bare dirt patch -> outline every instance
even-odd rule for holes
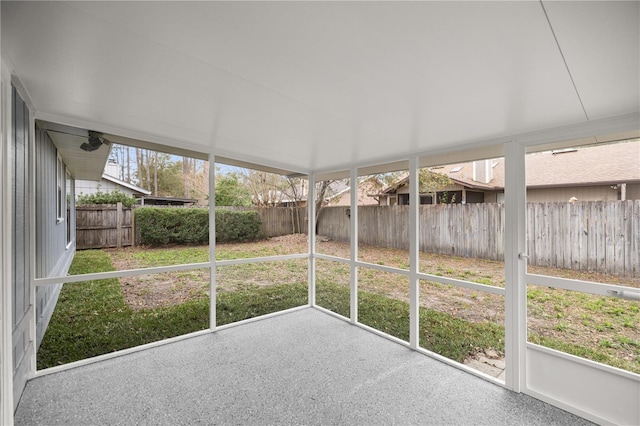
[[[599,350],[605,349],[617,358],[640,364],[640,327],[638,323],[638,303],[562,290],[528,286],[528,333]],[[208,296],[208,270],[197,270],[123,278],[119,281],[128,304],[135,309],[151,308],[178,304],[190,299]],[[505,301],[503,296],[482,291],[425,280],[420,282],[420,305],[472,322],[489,322],[504,324]],[[305,259],[294,261],[222,266],[218,268],[217,291],[229,291],[278,282],[303,282],[306,278]],[[464,258],[428,253],[420,253],[420,272],[428,274],[472,282],[494,287],[505,287],[504,262]],[[306,235],[299,234],[278,237],[259,242],[216,245],[216,259],[231,259],[305,253],[309,247]],[[359,273],[359,288],[405,301],[409,300],[408,279],[403,276],[362,267]],[[531,273],[622,285],[640,289],[640,279],[626,278],[581,271],[574,271],[538,266],[528,266]],[[409,269],[409,256],[406,250],[359,245],[359,261],[403,269]],[[174,251],[178,247],[154,249],[136,247],[119,250],[108,250],[117,270],[132,269],[149,266],[139,259],[149,257],[149,252]],[[316,247],[318,253],[347,258],[350,252],[349,243],[318,236]],[[326,272],[337,282],[349,283],[349,268],[336,268],[335,262],[322,261],[317,264],[319,274]],[[496,360],[495,355],[477,354]]]
[[[136,310],[178,305],[189,300],[208,297],[209,291],[209,271],[205,269],[197,269],[195,270],[124,277],[119,279],[120,286],[126,302],[131,307]],[[164,252],[170,253],[181,247],[150,248],[146,247],[128,247],[119,250],[113,249],[106,250],[110,255],[112,263],[116,270],[138,269],[153,266],[166,266],[166,264],[158,265],[149,264],[147,260],[149,254],[160,254]],[[152,258],[163,257],[160,255]],[[206,246],[202,250],[207,250]]]

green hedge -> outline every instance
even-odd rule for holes
[[[108,204],[117,204],[118,202],[122,202],[124,206],[128,208],[132,207],[136,200],[134,196],[130,196],[123,193],[118,190],[116,190],[109,192],[102,192],[99,190],[95,193],[86,195],[81,193],[76,198],[76,205]]]
[[[216,229],[216,242],[229,242],[238,241],[242,242],[259,240],[264,238],[262,231],[262,224],[260,216],[258,212],[253,210],[245,211],[219,210],[215,211]]]
[[[209,210],[201,208],[163,208],[143,207],[135,210],[135,227],[140,236],[140,243],[154,246],[170,244],[204,244],[209,242]],[[236,211],[220,210],[215,212],[216,218],[216,242],[236,242],[255,241],[263,238],[260,215],[255,211]]]

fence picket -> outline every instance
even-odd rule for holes
[[[526,217],[529,264],[605,273],[640,278],[640,199],[630,201],[558,203],[528,203]],[[434,253],[499,260],[504,259],[504,206],[500,204],[481,203],[477,204],[420,205],[419,210],[420,250]],[[132,211],[125,208],[118,214],[116,205],[76,206],[76,244],[78,249],[89,248],[116,247],[120,238],[122,247],[133,244]],[[358,206],[359,243],[404,249],[408,248],[408,220],[409,206]],[[271,237],[307,231],[306,208],[239,208],[217,207],[235,210],[257,210],[261,216],[264,236]],[[348,207],[324,207],[319,213],[317,233],[337,241],[350,241],[350,220]],[[119,235],[116,229],[119,222],[121,229]]]
[[[132,244],[131,221],[131,208],[123,208],[121,202],[117,205],[84,205],[76,206],[76,249],[83,249],[128,246]]]
[[[627,276],[632,276],[636,277],[640,276],[640,262],[637,260],[640,259],[640,202],[633,202],[632,212],[633,210],[632,219],[632,230],[630,236],[632,240],[630,257],[631,257],[632,264],[630,269],[625,270]]]
[[[586,271],[594,271],[632,277],[640,277],[640,200],[629,201],[558,203],[527,203],[527,248],[530,264]],[[421,205],[419,209],[420,250],[434,253],[499,260],[504,259],[504,209],[502,204]],[[407,224],[407,206],[359,206],[359,243],[407,249],[408,245]],[[348,241],[348,226],[339,226],[334,223],[340,214],[344,215],[345,207],[325,207],[320,211],[318,229],[320,234],[335,240]]]

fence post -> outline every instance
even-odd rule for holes
[[[134,218],[135,212],[135,205],[132,205],[130,211],[130,226],[131,226],[130,230],[130,234],[131,246],[134,247],[136,243],[136,235],[135,230],[136,232],[135,225],[135,216]]]
[[[122,202],[118,202],[117,204],[116,221],[116,247],[121,249],[122,245],[122,222],[123,210],[123,206]]]

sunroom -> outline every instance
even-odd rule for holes
[[[640,124],[640,2],[550,2],[1,2],[2,19],[1,276],[0,404],[1,424],[76,423],[291,423],[564,424],[569,423],[640,424],[640,327],[637,322],[640,299]],[[221,257],[222,245],[216,243],[216,214],[208,214],[209,242],[201,258],[71,276],[68,261],[76,249],[73,211],[73,179],[100,175],[113,143],[207,161],[206,176],[210,210],[215,209],[217,166],[246,168],[302,181],[307,201],[296,232],[303,242],[281,241],[273,251]],[[143,278],[152,284],[173,273],[204,281],[204,312],[185,334],[47,369],[38,368],[38,347],[45,329],[39,295],[92,282]],[[595,179],[564,201],[526,202],[533,189],[532,176],[545,174],[543,154],[571,163],[571,151],[630,146],[624,158],[603,157],[602,164],[590,164]],[[439,191],[437,206],[411,202],[429,191],[424,175],[465,163],[486,181],[473,187],[490,192],[493,171],[503,170],[503,193],[481,203],[447,202]],[[451,357],[442,347],[455,344],[451,336],[466,330],[447,323],[445,343],[435,346],[433,308],[447,305],[469,324],[476,313],[501,343],[495,358],[487,351],[473,363]],[[296,280],[297,297],[282,309],[227,322],[222,314],[231,278],[239,288],[248,280],[270,289]],[[390,173],[408,180],[407,205],[369,206],[360,201],[370,195],[361,182]],[[326,208],[322,188],[337,181],[350,190],[347,205]],[[460,275],[438,265],[424,253],[467,259]],[[581,337],[615,353],[607,360],[577,349]],[[496,282],[474,269],[477,259],[489,259],[500,277]],[[43,145],[50,148],[56,183],[43,177]],[[60,237],[50,238],[42,206],[49,202]],[[64,262],[47,265],[56,238],[63,239]],[[606,196],[589,196],[588,185],[601,183]],[[616,179],[602,177],[615,168],[629,171]],[[290,275],[272,273],[268,265],[283,265]],[[619,317],[620,324],[599,315],[604,312]],[[385,248],[376,258],[372,246]],[[552,325],[542,333],[543,319]]]

